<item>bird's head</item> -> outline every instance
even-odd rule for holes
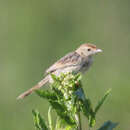
[[[91,56],[100,52],[102,52],[102,50],[97,48],[95,45],[88,43],[84,43],[86,44],[83,44],[75,51],[82,56]]]

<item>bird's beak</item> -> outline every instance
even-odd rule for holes
[[[100,49],[96,49],[96,53],[102,52],[102,50]]]

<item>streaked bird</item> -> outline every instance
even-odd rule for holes
[[[52,73],[53,74],[57,76],[58,76],[62,73],[72,72],[76,74],[79,73],[83,73],[87,71],[89,69],[93,62],[93,55],[98,54],[96,53],[102,52],[102,50],[97,48],[95,45],[88,43],[84,43],[86,44],[83,44],[78,48],[74,51],[69,53],[56,62],[46,70],[45,74],[47,75],[39,82],[33,87],[23,93],[16,98],[18,99],[22,99],[27,96],[31,94],[34,91],[40,88],[46,84],[48,83],[52,83],[53,81],[50,74]]]

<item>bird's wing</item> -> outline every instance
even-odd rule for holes
[[[80,55],[79,54],[75,52],[70,52],[72,53],[69,53],[59,60],[46,70],[46,74],[49,73],[51,73],[57,70],[57,69],[61,69],[69,66],[74,66],[80,64],[82,59]]]

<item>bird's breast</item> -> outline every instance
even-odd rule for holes
[[[94,59],[90,58],[86,60],[82,63],[81,68],[81,72],[83,73],[87,71],[89,69],[93,62],[93,60]]]

